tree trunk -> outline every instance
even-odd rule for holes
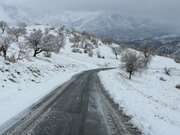
[[[35,48],[34,55],[32,56],[37,57],[35,56],[43,51],[46,51],[44,50],[39,49],[41,48],[37,48],[36,50]]]
[[[132,72],[129,72],[129,78],[131,81],[132,76]]]
[[[36,51],[35,49],[33,57],[36,57],[37,54]]]
[[[3,35],[5,30],[3,29],[2,29],[2,33]]]
[[[2,49],[2,50],[4,58],[6,61],[6,56],[7,52],[4,48],[3,46]]]
[[[18,42],[18,40],[19,36],[16,36],[16,42]]]
[[[117,56],[117,54],[114,55],[116,55],[116,59],[118,59]]]

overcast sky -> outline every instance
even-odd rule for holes
[[[91,11],[115,11],[122,12],[123,14],[143,16],[144,17],[153,17],[162,20],[178,23],[180,24],[180,0],[0,0],[1,1],[5,1],[3,2],[13,4],[20,5],[26,7],[27,7],[42,11],[47,11],[52,10],[50,11],[57,10],[70,10]]]

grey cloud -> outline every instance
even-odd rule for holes
[[[19,5],[31,8],[42,11],[64,10],[73,10],[78,11],[76,10],[85,11],[116,11],[128,14],[129,15],[136,15],[148,17],[153,17],[162,20],[176,22],[180,23],[180,14],[179,16],[180,10],[179,6],[180,4],[180,0],[0,0],[7,3]]]

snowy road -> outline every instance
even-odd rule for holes
[[[109,98],[100,82],[97,73],[103,69],[93,70],[87,71],[83,73],[73,77],[70,81],[66,83],[51,93],[32,107],[25,114],[21,116],[20,120],[18,121],[2,134],[7,135],[25,135],[23,134],[32,135],[137,135],[141,134],[128,122],[129,118],[123,114],[121,110],[118,110],[119,107]]]

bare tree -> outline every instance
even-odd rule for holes
[[[98,43],[98,41],[94,36],[91,40],[91,42],[95,45],[99,44]]]
[[[151,45],[146,44],[140,47],[140,51],[143,53],[144,57],[144,62],[146,66],[150,63],[152,56],[153,52],[151,47],[149,46]]]
[[[4,58],[6,59],[6,57],[7,51],[12,41],[12,39],[10,35],[5,35],[7,36],[1,36],[0,41],[0,53],[2,50]]]
[[[31,47],[30,49],[29,46],[28,46],[23,42],[24,43],[21,42],[17,44],[19,44],[19,51],[18,55],[17,60],[21,60],[28,57],[31,51]]]
[[[2,35],[8,27],[8,24],[4,21],[0,21],[0,28],[2,31]]]
[[[74,35],[74,43],[79,45],[80,41],[81,41],[81,37],[79,35],[75,34]]]
[[[122,68],[126,70],[129,74],[129,79],[131,79],[131,76],[136,72],[144,68],[145,67],[143,62],[141,56],[136,53],[138,52],[127,50],[129,51],[127,51],[122,55],[121,60],[122,64]]]
[[[16,40],[17,43],[20,35],[21,36],[22,36],[26,34],[26,28],[24,27],[18,27],[20,28],[15,28],[9,29],[9,33],[13,34],[15,36]]]
[[[56,38],[54,35],[50,34],[47,34],[43,36],[42,39],[41,43],[40,44],[41,51],[50,52],[55,52],[57,48],[56,46],[55,48],[55,44]]]
[[[27,40],[31,47],[32,48],[34,49],[34,55],[32,56],[36,57],[36,55],[44,51],[45,52],[53,52],[58,53],[63,46],[64,46],[65,42],[65,37],[63,33],[58,33],[58,35],[56,36],[52,34],[43,34],[41,30],[37,30],[37,31],[32,32],[28,38],[27,36]]]
[[[65,35],[64,34],[64,33],[60,34],[55,37],[55,43],[56,51],[54,52],[59,53],[60,49],[64,47],[66,39]]]
[[[36,57],[36,55],[42,52],[42,45],[41,47],[42,44],[41,43],[43,35],[42,31],[40,29],[35,31],[29,34],[31,35],[28,37],[27,36],[27,40],[30,45],[30,46],[34,51],[34,55],[32,56]]]
[[[107,45],[111,45],[113,41],[112,37],[106,37],[102,39],[102,42]]]
[[[41,44],[41,50],[47,52],[52,52],[59,53],[60,49],[64,46],[65,42],[65,37],[61,35],[59,35],[55,36],[51,34],[47,34],[43,36]]]
[[[58,29],[58,30],[62,31],[63,33],[66,29],[64,25],[62,26]]]
[[[46,27],[45,30],[45,34],[49,34],[50,30],[50,28]]]
[[[117,59],[118,59],[117,56],[120,55],[121,51],[122,51],[121,47],[111,47],[113,54],[115,54],[116,58]]]

